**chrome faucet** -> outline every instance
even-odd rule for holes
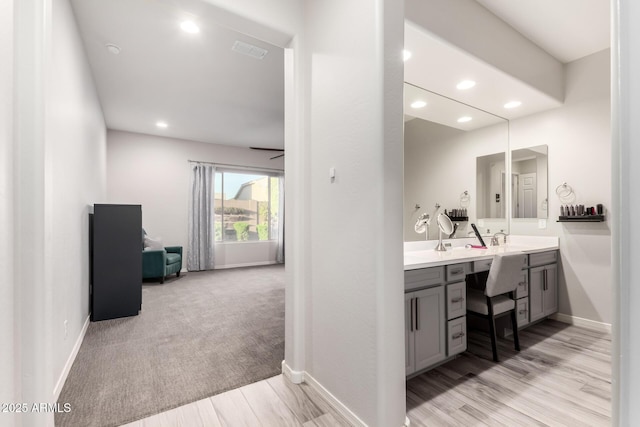
[[[503,235],[504,237],[503,241],[505,245],[507,242],[507,234],[503,232],[498,232],[494,234],[491,240],[491,246],[499,246],[500,244],[498,238],[499,235]]]

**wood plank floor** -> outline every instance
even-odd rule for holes
[[[236,389],[140,420],[127,424],[126,427],[251,427],[259,426],[268,427],[286,427],[290,426],[313,427],[346,427],[350,426],[320,395],[307,384],[296,385],[291,383],[281,375]]]
[[[456,359],[426,373],[407,381],[407,412],[412,426],[611,426],[611,335],[548,320],[520,331],[521,352],[514,352],[512,340],[499,339],[499,363],[493,363],[489,337],[484,332],[469,331],[469,350]]]
[[[469,331],[469,350],[456,359],[407,381],[407,412],[412,426],[554,426],[609,426],[611,422],[611,335],[548,320],[520,331],[521,352],[514,352],[511,340],[499,340],[500,363],[492,363],[489,338],[485,333]],[[128,424],[127,427],[190,427],[207,426],[216,427],[259,426],[348,427],[349,423],[338,414],[308,384],[294,385],[280,375]]]

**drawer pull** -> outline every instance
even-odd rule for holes
[[[524,286],[522,287],[526,286],[527,283],[525,282],[520,282],[519,281],[518,286]]]
[[[410,329],[412,333],[414,330],[414,299],[413,297],[410,301]]]
[[[521,310],[517,313],[522,314],[526,314],[528,310],[524,309],[522,310]]]
[[[458,303],[464,301],[464,298],[462,297],[457,297],[459,298],[454,298],[450,301],[453,303]]]
[[[453,335],[452,338],[453,339],[458,339],[466,335],[465,334],[464,332],[460,332],[458,333]]]
[[[457,269],[455,270],[451,270],[450,272],[455,275],[463,273],[464,270],[462,269]]]

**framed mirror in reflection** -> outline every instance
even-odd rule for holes
[[[548,148],[546,144],[537,146],[513,150],[511,153],[511,176],[512,174],[511,192],[512,196],[511,203],[511,215],[513,219],[532,218],[541,219],[548,218],[548,186],[547,182]]]
[[[405,129],[404,230],[404,241],[413,241],[438,239],[439,228],[433,225],[438,214],[446,210],[449,214],[454,209],[464,209],[469,220],[453,220],[455,231],[453,237],[474,237],[470,224],[476,221],[482,234],[491,233],[502,230],[508,231],[505,217],[494,218],[477,210],[477,199],[486,199],[488,195],[477,193],[477,158],[501,152],[503,157],[508,148],[508,124],[504,119],[405,82],[404,105]],[[428,214],[433,226],[418,227],[422,232],[416,232],[416,223]]]

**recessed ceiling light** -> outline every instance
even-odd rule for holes
[[[459,123],[463,123],[468,122],[472,120],[472,117],[468,116],[462,116],[464,117],[460,117],[457,121]]]
[[[411,107],[417,109],[425,107],[428,104],[424,101],[418,100],[420,101],[414,101],[411,105]]]
[[[184,31],[188,33],[195,34],[200,32],[200,29],[197,24],[196,24],[192,21],[183,21],[180,25],[181,29]]]
[[[155,123],[158,128],[167,128],[168,126],[169,125],[165,122],[163,121],[159,121]]]
[[[407,50],[403,50],[403,60],[406,61],[411,58],[412,54],[413,53]]]
[[[459,82],[456,87],[460,90],[464,90],[469,89],[475,86],[476,84],[476,82],[471,80],[464,80],[460,82]]]
[[[510,101],[504,105],[504,108],[509,109],[519,107],[522,103],[519,101]]]
[[[121,48],[118,46],[114,44],[110,44],[110,43],[105,45],[108,51],[109,52],[115,55],[119,54],[121,52]]]

